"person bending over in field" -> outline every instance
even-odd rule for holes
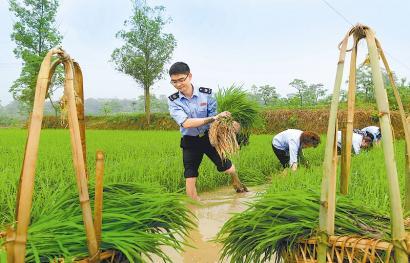
[[[289,129],[284,131],[283,131],[273,137],[272,144],[272,148],[275,154],[284,168],[289,167],[294,171],[296,171],[298,166],[298,162],[303,161],[303,157],[302,148],[317,147],[320,142],[320,138],[318,134],[310,131],[303,131],[295,129]]]
[[[246,187],[241,183],[237,173],[235,167],[229,159],[222,161],[216,150],[210,143],[208,135],[208,131],[211,123],[219,118],[231,115],[227,111],[217,114],[217,104],[215,99],[212,95],[212,89],[201,87],[195,87],[191,84],[192,76],[189,66],[183,62],[176,62],[170,67],[169,72],[171,83],[178,91],[168,97],[168,104],[170,114],[180,127],[182,135],[180,146],[182,148],[184,171],[184,175],[186,182],[186,194],[197,201],[199,199],[197,194],[196,185],[196,180],[198,176],[198,170],[204,154],[208,156],[220,172],[224,172],[231,176],[233,188],[239,193],[248,191]],[[234,128],[239,130],[239,126]]]
[[[361,149],[366,149],[372,146],[372,139],[369,137],[362,134],[357,133],[353,133],[352,136],[352,152],[357,155],[359,154]],[[337,150],[339,155],[341,154],[342,146],[342,132],[338,130],[337,135]]]
[[[382,135],[381,133],[381,129],[379,127],[375,126],[369,126],[362,129],[361,128],[361,132],[366,133],[364,134],[372,139],[372,143],[378,145],[380,144]]]

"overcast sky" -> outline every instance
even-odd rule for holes
[[[282,96],[295,92],[288,84],[296,77],[311,83],[323,83],[327,89],[333,89],[338,53],[337,45],[350,27],[358,22],[366,24],[373,28],[386,53],[391,67],[401,77],[410,78],[410,0],[372,0],[360,1],[346,0],[342,1],[330,0],[187,0],[147,0],[149,6],[162,5],[166,8],[166,15],[174,20],[166,27],[166,32],[174,34],[177,44],[171,62],[184,61],[190,65],[195,85],[216,89],[236,83],[248,88],[253,84],[276,86]],[[115,38],[115,33],[122,29],[123,22],[131,15],[132,5],[130,0],[60,0],[60,6],[57,18],[58,29],[63,36],[62,47],[83,67],[85,98],[134,98],[144,93],[130,77],[116,71],[110,61],[110,55],[114,49],[121,46],[122,42]],[[0,100],[3,105],[13,100],[8,90],[12,83],[19,75],[21,68],[21,61],[15,59],[12,51],[15,46],[10,37],[14,18],[8,10],[8,1],[0,0]],[[168,95],[174,92],[166,74],[163,80],[157,82],[152,89],[154,93]],[[359,61],[363,60],[366,50],[366,43],[362,40],[359,52]]]

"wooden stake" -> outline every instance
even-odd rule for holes
[[[405,234],[403,216],[400,197],[400,191],[396,167],[394,151],[389,108],[387,96],[379,64],[379,55],[373,31],[369,28],[366,28],[366,39],[368,47],[374,85],[376,101],[381,116],[380,121],[381,131],[383,135],[383,139],[382,143],[384,154],[389,190],[391,212],[392,234],[392,241],[395,251],[395,260],[400,263],[408,263],[408,256],[403,245],[405,238]]]
[[[5,247],[7,252],[7,263],[15,263],[14,250],[15,232],[11,226],[7,229],[6,238],[6,243]]]
[[[104,153],[101,151],[97,151],[96,156],[96,170],[95,191],[94,214],[94,225],[95,229],[98,248],[100,248],[101,241],[102,223],[103,198],[103,186],[104,164]]]

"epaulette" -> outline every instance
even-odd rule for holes
[[[212,89],[203,87],[200,87],[199,89],[199,93],[200,92],[208,94],[211,94],[212,93]]]
[[[179,98],[179,92],[177,92],[173,94],[168,97],[170,101],[174,101],[175,99]]]

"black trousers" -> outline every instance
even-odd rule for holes
[[[283,167],[284,168],[289,167],[290,155],[289,157],[286,153],[286,151],[278,149],[272,144],[272,148],[275,154],[279,160]]]
[[[223,172],[231,168],[232,162],[228,159],[222,160],[214,147],[210,144],[208,134],[207,132],[203,137],[195,136],[182,136],[180,146],[182,148],[183,154],[184,176],[186,178],[194,177],[198,177],[198,170],[203,158],[204,153],[214,163],[217,168],[218,172]]]

